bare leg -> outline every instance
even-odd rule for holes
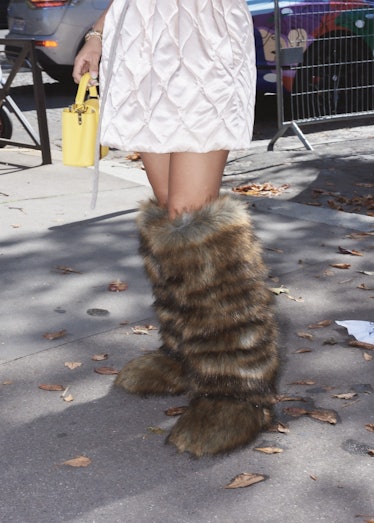
[[[177,153],[165,154],[143,153],[141,155],[146,172],[156,197],[160,205],[168,207],[170,219],[183,212],[199,208],[218,197],[223,172],[229,151],[213,151],[206,153]]]
[[[168,199],[169,176],[170,162],[170,154],[146,153],[141,153],[141,158],[148,178],[153,190],[155,196],[158,202],[161,207],[167,207]]]

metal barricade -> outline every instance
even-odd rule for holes
[[[374,4],[358,0],[352,1],[294,1],[275,0],[275,22],[278,118],[278,131],[268,145],[268,150],[272,150],[276,141],[290,129],[298,136],[306,148],[312,150],[312,147],[300,129],[301,125],[374,116]]]
[[[32,40],[11,39],[0,39],[0,45],[9,45],[19,49],[11,69],[7,77],[6,81],[1,83],[0,88],[0,105],[4,104],[17,118],[32,140],[33,144],[17,142],[13,140],[4,138],[0,138],[0,145],[13,145],[42,151],[42,164],[52,164],[48,127],[47,121],[44,88],[42,80],[41,70],[37,62],[34,48],[34,44]],[[35,105],[38,123],[39,137],[35,132],[21,110],[10,95],[11,85],[17,73],[26,62],[30,65],[32,74]]]

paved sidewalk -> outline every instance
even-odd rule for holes
[[[373,422],[373,351],[350,346],[348,332],[334,321],[351,319],[373,321],[373,221],[362,204],[366,195],[373,192],[374,148],[373,127],[314,133],[314,152],[305,151],[294,137],[284,138],[274,152],[266,152],[267,141],[255,140],[252,149],[230,156],[222,191],[245,184],[270,182],[277,188],[286,183],[289,187],[273,199],[236,195],[246,199],[264,249],[273,288],[289,289],[275,297],[280,327],[280,350],[282,361],[279,390],[286,400],[276,404],[276,421],[287,425],[289,432],[265,432],[249,447],[226,456],[196,460],[162,443],[175,419],[163,413],[168,407],[186,405],[186,397],[140,399],[112,388],[113,376],[94,372],[102,367],[117,369],[133,357],[158,346],[158,332],[145,326],[157,326],[151,306],[151,293],[137,252],[136,215],[138,202],[152,194],[142,169],[119,152],[101,162],[100,192],[97,207],[90,210],[92,169],[63,167],[59,152],[54,150],[54,165],[40,167],[40,154],[8,147],[0,151],[0,192],[1,336],[0,340],[1,462],[0,521],[10,523],[317,523],[361,523],[374,519],[374,462],[368,451],[374,449]],[[243,472],[263,474],[267,480],[247,488],[223,489],[233,477]],[[321,422],[290,407],[311,411],[332,410],[338,423]],[[63,463],[82,455],[91,460],[87,467],[72,467]],[[126,282],[129,288],[122,292],[108,292],[108,284],[117,281]],[[258,447],[275,447],[284,451],[270,455],[253,450]],[[65,392],[40,390],[40,385],[63,385]],[[355,196],[355,213],[334,210],[338,201],[350,211]],[[363,256],[341,254],[338,247],[359,251]],[[43,335],[65,331],[64,336],[48,340]],[[94,355],[108,354],[106,361],[92,361]],[[330,319],[331,323],[318,329],[311,326]],[[72,370],[64,364],[73,362],[82,364]],[[333,264],[349,264],[347,269],[335,268]]]

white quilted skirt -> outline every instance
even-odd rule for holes
[[[121,150],[158,153],[175,152],[206,152],[223,149],[231,150],[248,148],[252,137],[256,83],[255,54],[252,21],[245,0],[114,0],[105,20],[100,76],[102,99],[101,143]],[[125,8],[123,24],[116,34],[116,23],[120,18]]]

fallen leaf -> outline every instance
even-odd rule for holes
[[[313,352],[312,351],[312,349],[306,348],[301,348],[293,352],[296,354],[300,354]]]
[[[315,410],[306,412],[308,416],[312,417],[312,418],[323,422],[327,422],[331,424],[336,424],[337,422],[337,417],[335,412],[331,410],[324,410],[320,409],[322,410]]]
[[[366,430],[368,430],[370,432],[374,432],[374,423],[369,423],[365,425]]]
[[[301,338],[312,340],[313,339],[313,335],[312,334],[307,332],[299,331],[298,333],[297,331],[297,336]]]
[[[339,269],[349,269],[351,266],[351,264],[345,263],[333,263],[335,264],[330,264],[331,267]]]
[[[374,457],[374,449],[369,449],[368,452],[369,455],[373,457]]]
[[[294,382],[291,382],[290,385],[315,385],[316,382],[314,380],[306,379],[304,380],[298,380]]]
[[[91,360],[94,361],[103,361],[108,359],[109,355],[110,354],[104,353],[106,354],[99,354],[92,356]]]
[[[371,361],[373,358],[373,356],[365,352],[364,351],[363,356],[364,360],[367,361]]]
[[[82,274],[81,272],[69,267],[62,265],[58,265],[60,266],[56,266],[56,270],[60,271],[64,274],[73,273],[78,274]]]
[[[186,406],[181,406],[177,407],[171,407],[166,410],[165,413],[168,416],[175,417],[173,416],[178,416],[182,414],[186,411],[188,407]]]
[[[141,156],[139,152],[134,152],[126,156],[126,160],[127,159],[131,161],[137,161],[141,159]]]
[[[339,246],[338,249],[341,254],[349,255],[360,256],[364,256],[362,255],[364,254],[359,251],[353,249],[351,250],[343,248]]]
[[[356,271],[359,273],[369,276],[374,276],[374,272],[372,271]]]
[[[47,333],[43,334],[43,338],[44,338],[48,340],[53,340],[61,338],[66,336],[67,332],[64,328],[63,330],[62,330],[55,332]]]
[[[283,449],[276,447],[257,447],[253,450],[260,452],[271,455],[271,454],[275,454],[282,453],[283,451]]]
[[[111,367],[97,367],[99,368],[95,368],[94,371],[95,372],[102,375],[115,375],[119,374],[119,371]]]
[[[85,467],[89,466],[92,462],[88,457],[84,456],[78,456],[78,457],[71,459],[67,460],[61,464],[69,466],[74,467]]]
[[[122,280],[118,280],[111,282],[108,286],[108,290],[112,292],[119,292],[126,291],[128,288],[128,284],[125,282],[120,281]]]
[[[246,473],[241,473],[233,478],[224,488],[227,489],[233,489],[247,487],[257,483],[265,480],[266,478],[265,476],[260,474]]]
[[[146,326],[136,326],[131,329],[134,334],[141,335],[147,335],[149,334],[149,330],[153,330],[154,329],[150,329]]]
[[[334,398],[340,399],[347,400],[351,399],[357,396],[357,393],[353,392],[350,392],[348,393],[335,394],[331,396]]]
[[[57,384],[41,384],[37,387],[40,389],[46,391],[60,391],[60,392],[65,390],[65,388],[63,385]]]
[[[367,291],[371,291],[374,290],[374,287],[368,287],[365,283],[361,283],[361,284],[357,286],[357,288],[363,290]]]
[[[284,294],[282,293],[288,294],[290,290],[285,287],[281,286],[282,287],[274,288],[269,288],[269,290],[273,293],[277,295]]]
[[[303,303],[304,301],[305,300],[301,297],[296,298],[296,297],[291,296],[288,294],[284,294],[287,298],[298,303]]]
[[[74,401],[74,397],[70,394],[66,396],[62,396],[64,397],[62,399],[66,402],[70,402]]]
[[[64,366],[72,370],[73,370],[82,366],[82,363],[80,362],[65,362]]]
[[[350,340],[349,343],[350,346],[352,346],[368,350],[374,350],[374,344],[363,342],[356,340]]]
[[[158,434],[159,435],[163,434],[167,432],[166,429],[164,429],[160,427],[148,426],[147,429],[150,433],[154,434]]]
[[[269,432],[277,432],[285,434],[289,433],[289,428],[287,425],[280,422],[277,423],[272,425],[266,430]]]
[[[11,380],[6,380],[2,382],[2,385],[9,385],[13,384],[13,381]]]
[[[333,320],[324,320],[317,322],[318,323],[308,325],[308,328],[311,329],[318,329],[323,328],[329,326],[333,323]]]
[[[278,195],[286,190],[291,186],[288,184],[284,184],[278,187],[274,186],[271,182],[266,182],[261,184],[257,183],[253,183],[232,188],[232,191],[245,195],[270,197]]]
[[[323,345],[336,345],[338,342],[332,337],[330,337],[323,341]]]
[[[281,402],[300,401],[305,401],[305,399],[301,397],[297,397],[284,395],[277,395],[276,398],[276,402]]]
[[[317,481],[318,477],[316,475],[310,474],[310,476],[309,476],[313,481]]]

